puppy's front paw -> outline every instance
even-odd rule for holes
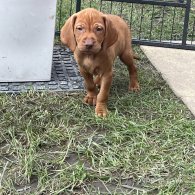
[[[105,103],[103,103],[99,104],[101,103],[97,104],[95,110],[95,114],[99,117],[105,117],[109,114],[108,113],[107,107]]]
[[[140,87],[138,82],[135,82],[129,85],[129,91],[137,92],[140,91]]]
[[[94,96],[86,95],[83,100],[84,103],[87,104],[94,106],[96,105],[97,96],[95,94]]]
[[[97,87],[100,88],[101,84],[101,78],[98,74],[94,79],[94,82]]]

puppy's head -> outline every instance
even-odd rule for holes
[[[68,46],[73,52],[77,48],[80,52],[88,54],[94,54],[98,53],[101,49],[105,49],[109,47],[115,43],[118,37],[117,32],[113,25],[112,21],[107,16],[100,12],[96,10],[91,8],[87,8],[87,9],[81,11],[73,15],[68,19],[63,27],[62,27],[60,36],[61,38],[62,43]]]

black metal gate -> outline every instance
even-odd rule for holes
[[[83,9],[87,7],[93,7],[103,12],[108,13],[119,15],[124,18],[127,22],[132,31],[133,41],[134,44],[156,46],[174,48],[186,49],[195,50],[195,0],[75,0],[59,0],[58,4],[59,8],[58,15],[58,30],[60,29],[64,22],[70,15]]]

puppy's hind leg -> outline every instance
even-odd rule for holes
[[[132,52],[128,49],[127,49],[119,56],[121,61],[125,64],[127,65],[128,70],[130,79],[129,90],[134,91],[139,91],[140,89],[139,83],[137,77],[137,71],[136,66],[135,66]]]

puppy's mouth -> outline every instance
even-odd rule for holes
[[[89,48],[83,47],[78,47],[79,51],[84,54],[91,55],[96,54],[101,50],[101,46],[100,48],[98,47],[94,47],[87,49]]]
[[[81,53],[89,55],[96,54],[97,52],[90,50],[80,50]]]

